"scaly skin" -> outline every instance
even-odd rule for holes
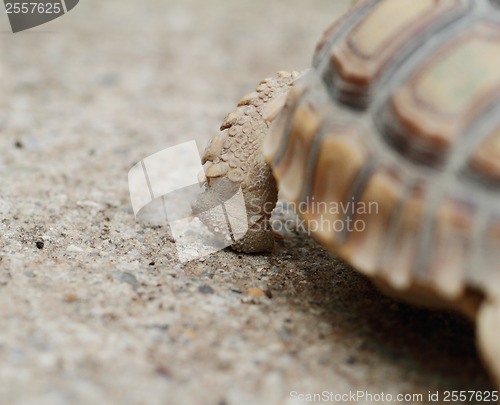
[[[273,77],[263,80],[254,92],[247,95],[239,102],[238,108],[228,115],[221,126],[222,133],[213,138],[209,144],[202,159],[202,164],[212,163],[206,171],[206,190],[193,205],[193,213],[213,231],[224,228],[217,218],[207,214],[209,208],[221,202],[221,196],[230,196],[227,180],[240,184],[243,193],[247,212],[248,230],[244,237],[236,241],[232,246],[235,250],[249,253],[273,250],[275,243],[270,224],[271,213],[277,202],[277,186],[270,169],[262,154],[261,147],[269,127],[267,116],[277,113],[283,104],[290,87],[299,74],[298,72],[279,72]]]

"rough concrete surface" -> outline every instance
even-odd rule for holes
[[[303,69],[309,65],[314,45],[324,29],[347,7],[346,1],[183,0],[157,1],[84,0],[65,16],[31,31],[11,34],[5,16],[1,18],[0,173],[0,405],[113,404],[294,404],[289,392],[305,393],[367,391],[372,394],[423,393],[451,390],[485,390],[493,387],[475,351],[473,326],[453,314],[416,309],[382,296],[368,281],[337,260],[301,232],[287,232],[273,255],[241,255],[228,249],[184,265],[176,259],[174,242],[166,236],[166,229],[135,223],[128,192],[127,173],[134,163],[151,154],[181,142],[195,139],[201,149],[217,131],[222,120],[244,94],[253,90],[261,79],[281,69]]]

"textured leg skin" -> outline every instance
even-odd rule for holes
[[[500,386],[500,300],[489,301],[485,300],[480,309],[478,314],[477,323],[478,344],[480,352],[492,375],[497,385]]]
[[[221,127],[222,133],[213,138],[209,144],[202,159],[203,164],[210,162],[211,164],[206,171],[206,190],[193,205],[193,212],[203,223],[216,232],[220,224],[214,223],[214,219],[206,214],[206,209],[217,204],[221,195],[227,194],[220,179],[224,178],[240,185],[244,196],[247,214],[248,232],[232,246],[235,250],[249,253],[273,250],[275,244],[270,224],[270,217],[277,201],[277,186],[270,169],[261,152],[263,139],[267,134],[269,126],[269,117],[274,117],[281,108],[290,87],[298,76],[298,72],[279,72],[275,75],[261,82],[255,92],[246,95],[239,103],[237,109],[227,116]]]

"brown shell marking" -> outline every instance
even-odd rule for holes
[[[327,209],[331,202],[340,201],[348,201],[353,186],[367,160],[368,152],[357,132],[350,127],[337,126],[330,129],[325,133],[323,141],[318,151],[316,164],[311,181],[310,195],[313,197],[308,199],[309,205],[303,215],[304,219],[311,222],[323,220],[327,223],[333,224],[344,219],[341,211]],[[328,228],[315,225],[317,230],[316,239],[325,246],[335,246],[338,242],[339,235]]]
[[[498,267],[500,260],[500,217],[496,216],[490,220],[486,227],[484,239],[481,248],[480,256],[481,258],[481,265],[478,269],[477,275],[476,273],[475,276],[479,282],[484,282],[485,279],[489,284],[489,288],[500,298],[500,272],[491,272],[490,269]]]
[[[407,129],[409,138],[416,137],[415,141],[424,142],[429,149],[447,149],[479,113],[493,100],[499,96],[500,88],[500,25],[484,22],[479,22],[436,52],[434,56],[413,74],[401,88],[394,94],[391,105],[395,118]]]
[[[431,231],[432,245],[428,251],[420,252],[425,214],[425,206],[428,188],[425,184],[415,184],[406,191],[404,183],[395,172],[382,166],[372,174],[360,198],[362,204],[375,204],[377,210],[354,216],[353,221],[361,220],[366,227],[360,232],[356,231],[349,233],[346,243],[340,247],[341,254],[354,266],[369,275],[384,274],[387,281],[397,290],[407,290],[416,279],[423,280],[442,295],[454,300],[463,294],[465,283],[465,269],[471,259],[474,212],[453,198],[443,198],[438,204],[434,216],[435,221]],[[419,258],[423,259],[421,271],[415,267],[419,264]]]
[[[481,177],[490,181],[500,184],[500,128],[498,128],[485,139],[472,154],[468,164],[469,169]]]
[[[386,0],[374,2],[367,1],[362,2],[351,20],[351,25],[347,24],[346,33],[342,35],[342,24],[334,25],[325,35],[331,37],[323,39],[314,60],[316,67],[322,66],[322,59],[327,60],[327,84],[337,100],[359,109],[365,109],[371,101],[379,83],[388,71],[388,67],[400,64],[406,54],[425,40],[424,32],[428,35],[430,30],[438,30],[449,22],[465,14],[468,9],[468,4],[460,0]],[[332,44],[331,38],[335,38],[340,37]],[[331,50],[326,50],[328,44]]]
[[[465,284],[464,272],[470,257],[475,213],[456,200],[446,197],[436,203],[434,224],[431,237],[434,242],[432,248],[426,253],[421,272],[414,270],[421,253],[422,225],[427,214],[425,210],[430,188],[426,182],[412,185],[406,184],[408,178],[397,165],[380,162],[373,154],[367,141],[375,136],[357,121],[356,115],[345,112],[338,118],[339,112],[323,98],[327,91],[317,86],[318,77],[311,73],[291,89],[286,106],[271,127],[270,136],[265,139],[263,150],[267,160],[272,163],[273,173],[280,185],[280,192],[284,199],[300,208],[299,214],[308,226],[313,237],[329,250],[338,254],[360,271],[371,276],[382,276],[395,290],[406,290],[418,279],[431,286],[443,296],[456,299],[463,293]],[[309,93],[303,90],[305,84],[317,91]],[[363,224],[362,230],[353,226],[358,223]],[[348,220],[351,225],[347,232]]]
[[[457,200],[452,198],[445,198],[441,203],[436,213],[436,224],[434,228],[433,248],[430,253],[429,268],[427,276],[445,296],[454,297],[459,297],[463,290],[466,282],[465,277],[466,269],[472,258],[471,254],[473,251],[473,236],[474,218],[477,213]]]
[[[207,216],[206,209],[214,201],[219,201],[226,191],[220,179],[226,178],[240,185],[243,192],[247,214],[248,232],[232,246],[235,250],[249,253],[270,250],[274,248],[274,239],[269,222],[271,214],[277,200],[277,187],[268,165],[264,160],[261,150],[262,142],[268,131],[268,123],[264,116],[276,114],[273,110],[281,108],[280,96],[287,93],[291,85],[298,76],[299,72],[279,72],[273,77],[263,80],[254,92],[247,95],[238,103],[238,107],[226,117],[221,127],[222,133],[214,137],[210,142],[202,158],[202,163],[212,163],[206,170],[206,190],[193,205],[193,212],[212,230],[222,229],[214,218]]]
[[[288,135],[288,141],[283,152],[283,158],[272,162],[274,175],[280,180],[280,191],[283,199],[289,201],[298,201],[303,193],[304,184],[308,181],[307,177],[308,167],[308,159],[312,149],[314,142],[326,116],[325,108],[329,105],[327,98],[309,98],[306,96],[302,98],[299,106],[295,109],[293,117],[291,120],[291,128]],[[291,92],[295,93],[295,89]],[[300,93],[300,89],[296,90]]]
[[[390,58],[409,41],[416,31],[420,30],[434,20],[458,6],[459,0],[389,0],[380,3],[371,10],[370,14],[357,25],[344,40],[339,42],[334,48],[331,55],[332,62],[344,80],[367,87],[380,72]]]

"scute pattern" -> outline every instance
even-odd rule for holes
[[[491,271],[494,269],[498,269],[498,265],[500,262],[500,216],[496,215],[487,219],[489,219],[479,247],[479,262],[476,270],[472,276],[477,281],[478,285],[487,281],[489,285],[489,291],[496,296],[500,296],[500,271]]]
[[[292,89],[289,101],[294,100],[276,119],[264,144],[264,153],[271,164],[284,198],[295,203],[377,204],[378,211],[351,215],[316,211],[311,207],[299,214],[311,225],[311,234],[331,251],[337,253],[365,274],[381,276],[392,288],[403,290],[417,282],[451,300],[461,298],[467,286],[489,290],[487,279],[476,276],[475,268],[490,257],[495,249],[500,250],[500,238],[487,237],[495,247],[488,250],[480,261],[478,237],[485,238],[488,233],[479,231],[478,224],[500,215],[491,184],[476,183],[471,193],[471,178],[462,175],[464,167],[488,180],[500,179],[500,135],[484,134],[489,126],[474,126],[487,113],[489,120],[496,119],[495,109],[500,111],[500,24],[491,19],[485,3],[471,3],[466,0],[440,0],[416,2],[401,0],[364,1],[358,7],[360,18],[352,25],[340,23],[330,29],[317,48],[324,60],[315,59],[315,67],[304,78],[297,90]],[[364,230],[326,230],[317,224],[323,220],[345,222],[360,219],[367,225]],[[405,45],[399,41],[421,44],[417,57],[410,56],[411,68],[400,59],[395,65],[396,52]],[[385,77],[388,96],[363,99],[386,71],[391,71],[398,82]],[[431,33],[435,34],[432,46],[424,47],[425,37]],[[366,109],[352,109],[366,102]],[[357,76],[356,66],[366,70]],[[339,77],[347,85],[339,88]],[[400,16],[403,3],[408,7]]]
[[[331,202],[349,202],[357,179],[361,177],[361,173],[369,160],[369,151],[361,136],[356,131],[354,126],[334,124],[326,130],[322,138],[318,141],[317,152],[312,164],[313,174],[308,177],[309,184],[303,186],[307,194],[303,199],[306,203],[307,210],[302,217],[307,221],[316,221],[317,239],[325,246],[335,246],[343,235],[333,232],[330,227],[322,226],[322,220],[328,224],[334,224],[345,220],[343,213],[337,210],[330,210]]]
[[[447,296],[454,297],[459,296],[465,282],[467,268],[472,264],[474,221],[477,214],[476,209],[455,198],[444,198],[435,213],[435,222],[433,233],[434,248],[430,250],[427,276],[431,285],[435,284],[439,292]]]
[[[490,104],[500,96],[500,25],[481,22],[474,25],[449,43],[443,45],[422,67],[418,68],[406,82],[395,92],[391,104],[395,117],[405,128],[409,143],[420,143],[431,150],[446,150],[464,131],[470,123],[474,119]]]
[[[368,106],[374,88],[389,64],[399,64],[398,60],[412,47],[418,44],[418,40],[423,40],[430,30],[434,30],[444,25],[448,22],[464,14],[468,7],[467,3],[459,0],[388,0],[375,2],[367,15],[331,47],[329,56],[330,62],[324,76],[333,93],[338,95],[338,99],[354,108],[362,109]]]
[[[478,178],[483,179],[491,183],[498,185],[500,184],[500,127],[483,140],[472,154],[468,163],[468,169],[476,174]]]
[[[292,201],[298,201],[302,196],[304,190],[304,186],[308,180],[309,157],[315,142],[317,136],[325,122],[325,117],[329,116],[325,111],[328,107],[328,99],[326,95],[310,97],[308,94],[301,94],[291,98],[296,100],[293,112],[293,118],[289,124],[287,147],[280,156],[275,159],[273,163],[274,170],[279,177],[282,183],[282,196],[285,200]],[[300,89],[296,90],[300,93]]]
[[[366,212],[353,218],[354,221],[363,221],[364,227],[360,230],[355,229],[347,234],[345,241],[339,248],[340,254],[348,260],[352,262],[355,267],[360,268],[367,274],[374,274],[381,271],[382,255],[387,245],[391,224],[404,195],[403,180],[399,174],[387,166],[377,167],[367,180],[360,195],[355,200],[356,205],[370,206],[370,204],[375,204],[376,210]]]

